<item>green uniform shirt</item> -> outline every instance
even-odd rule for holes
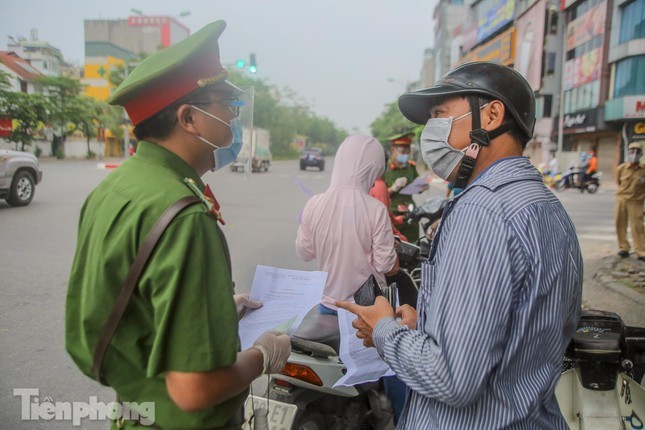
[[[388,188],[392,186],[395,180],[401,177],[406,177],[408,182],[406,183],[410,184],[419,176],[417,172],[416,167],[408,163],[406,167],[400,168],[395,167],[392,160],[390,158],[384,177],[385,182]],[[411,195],[400,194],[397,192],[392,192],[390,195],[391,199],[390,210],[393,214],[397,214],[398,210],[398,205],[404,205],[415,204]],[[418,222],[410,224],[405,224],[397,227],[397,229],[406,236],[409,241],[414,242],[419,238],[419,231]]]
[[[179,214],[163,234],[144,271],[103,361],[102,369],[106,380],[124,402],[155,402],[155,425],[167,429],[212,428],[222,426],[240,408],[247,393],[242,393],[213,408],[191,413],[182,412],[168,396],[164,376],[167,371],[196,372],[209,371],[234,364],[240,348],[228,249],[223,234],[214,218],[202,204],[194,204]],[[183,178],[192,178],[202,190],[205,186],[193,169],[176,155],[155,144],[141,141],[137,154],[112,172],[88,197],[81,211],[76,252],[69,283],[66,307],[66,349],[83,372],[92,378],[92,357],[101,330],[123,285],[127,273],[146,236],[163,212],[180,198],[193,194],[183,182]]]

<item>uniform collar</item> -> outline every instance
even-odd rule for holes
[[[183,180],[183,178],[192,178],[198,186],[200,190],[204,191],[205,185],[194,169],[179,156],[163,147],[154,143],[142,140],[138,143],[136,157],[140,157],[145,160],[165,167],[174,172]]]

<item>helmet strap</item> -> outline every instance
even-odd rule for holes
[[[454,186],[462,189],[466,187],[474,169],[479,152],[482,147],[489,145],[491,140],[512,129],[514,125],[514,121],[505,121],[496,129],[491,131],[487,131],[481,127],[479,98],[471,95],[468,99],[472,114],[472,130],[470,133],[471,143],[466,149],[465,154],[460,165]]]
[[[487,131],[481,128],[479,98],[475,96],[469,96],[468,99],[472,114],[472,130],[470,133],[471,143],[466,149],[464,157],[462,159],[454,185],[455,188],[466,188],[468,182],[472,174],[481,147],[490,145],[489,135]]]

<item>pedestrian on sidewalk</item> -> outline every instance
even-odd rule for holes
[[[645,261],[645,235],[643,206],[645,198],[645,168],[640,162],[642,155],[642,145],[637,142],[631,142],[628,147],[628,161],[619,165],[617,169],[617,180],[618,186],[616,194],[615,215],[616,230],[619,248],[618,255],[623,258],[629,257],[631,247],[627,237],[627,227],[630,226],[635,250],[639,260]]]

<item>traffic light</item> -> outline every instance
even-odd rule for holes
[[[242,69],[244,68],[246,64],[244,60],[242,59],[238,59],[236,63],[236,67]]]
[[[250,56],[249,69],[250,73],[257,73],[256,58],[255,54],[251,52]]]

